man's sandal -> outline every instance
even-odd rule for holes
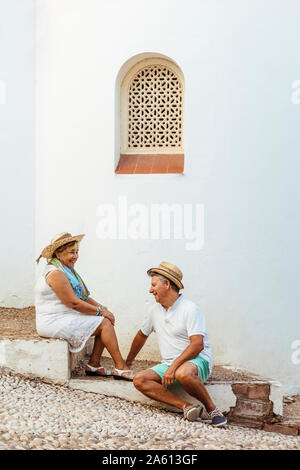
[[[89,376],[95,376],[106,377],[110,377],[112,376],[112,372],[111,369],[106,369],[106,368],[102,366],[94,367],[88,364],[87,363],[87,367],[91,370],[85,370],[85,374]],[[103,369],[104,373],[99,373],[96,371]]]
[[[134,374],[133,370],[121,370],[114,368],[113,372],[115,372],[118,374],[112,374],[115,380],[123,380],[132,382],[133,380]],[[128,377],[124,377],[123,374],[127,373],[130,372],[130,376]]]
[[[199,417],[201,409],[199,406],[198,406],[193,405],[188,407],[184,406],[183,411],[183,417],[189,421],[196,421]]]

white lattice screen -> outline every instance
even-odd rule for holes
[[[138,69],[130,78],[127,89],[126,132],[126,145],[124,137],[123,140],[127,151],[131,153],[140,152],[144,153],[155,152],[183,152],[183,84],[181,79],[178,74],[164,63],[153,63]]]

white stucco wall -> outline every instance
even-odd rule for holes
[[[35,247],[34,242],[35,188],[34,121],[35,108],[34,95],[35,55],[35,6],[33,0],[0,0],[0,151],[1,173],[0,205],[1,221],[1,264],[0,305],[11,307],[25,307],[33,304],[34,264]]]
[[[77,268],[87,282],[93,297],[107,305],[117,316],[116,328],[122,351],[126,355],[129,344],[152,300],[147,292],[149,285],[146,270],[164,260],[177,264],[184,273],[185,295],[198,303],[205,316],[216,363],[225,363],[243,367],[281,381],[287,393],[300,393],[300,365],[292,362],[292,342],[300,338],[298,310],[299,300],[299,183],[299,107],[291,101],[292,83],[300,77],[298,46],[300,37],[298,20],[300,9],[298,1],[198,1],[183,5],[182,1],[153,0],[150,7],[137,0],[37,0],[37,105],[36,256],[56,232],[87,233],[82,244]],[[185,142],[185,175],[114,175],[117,135],[117,86],[120,70],[135,55],[152,52],[163,55],[175,61],[183,71],[186,89]],[[117,239],[100,240],[97,235],[99,204],[111,203],[117,207],[120,195],[126,197],[129,206],[138,203],[149,209],[152,203],[204,204],[204,245],[200,251],[187,251],[185,240]],[[141,358],[158,358],[155,338],[151,337],[140,354]]]

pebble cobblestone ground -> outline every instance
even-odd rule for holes
[[[69,389],[68,387],[47,384],[35,379],[29,379],[3,372],[0,377],[0,450],[32,449],[37,450],[73,450],[77,449],[106,450],[130,450],[134,449],[155,450],[180,450],[216,449],[237,450],[273,449],[300,450],[300,438],[229,425],[224,428],[215,428],[203,422],[186,422],[181,415],[111,397]]]

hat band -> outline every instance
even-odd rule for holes
[[[158,270],[159,269],[161,271],[163,271],[168,274],[172,276],[177,280],[180,282],[181,282],[181,279],[176,276],[178,276],[177,273],[173,272],[175,271],[169,270],[168,270],[158,267],[159,268],[154,268]]]

